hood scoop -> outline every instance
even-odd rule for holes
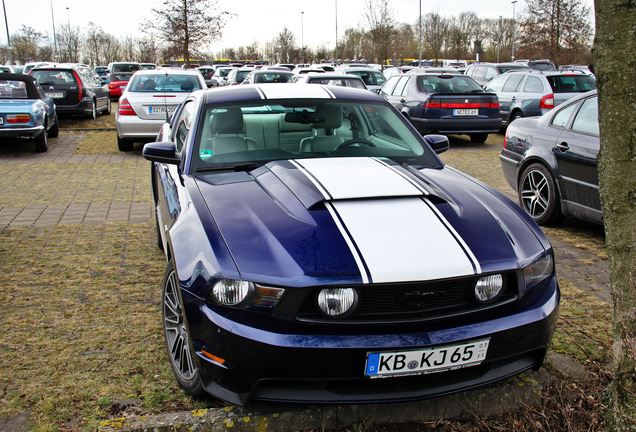
[[[327,201],[428,196],[432,194],[425,183],[406,170],[390,161],[376,158],[360,157],[362,158],[331,158],[303,159],[283,161],[275,161],[267,164],[266,168],[296,196],[307,210],[318,204]],[[256,179],[275,199],[278,194],[272,189],[271,180],[257,175]]]

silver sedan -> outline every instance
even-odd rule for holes
[[[140,70],[134,74],[120,99],[116,116],[117,144],[120,151],[131,151],[135,140],[152,141],[157,137],[162,125],[168,121],[178,106],[192,91],[207,88],[203,77],[199,71],[195,70],[170,69]]]

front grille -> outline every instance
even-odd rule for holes
[[[478,302],[473,296],[474,286],[478,278],[483,275],[434,281],[385,284],[362,285],[355,287],[359,295],[359,303],[354,313],[340,320],[348,322],[378,322],[424,320],[475,312],[480,310],[493,308],[514,301],[518,295],[517,279],[514,273],[504,274],[504,286],[498,297],[491,303],[486,304]],[[317,308],[316,297],[321,288],[316,288],[307,295],[297,314],[297,319],[301,321],[326,322],[332,322],[335,320],[324,317]]]

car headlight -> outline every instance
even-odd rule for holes
[[[342,317],[347,315],[353,311],[358,301],[358,294],[353,288],[327,288],[320,291],[317,298],[320,311],[325,315],[331,317]]]
[[[502,274],[496,274],[492,275],[484,276],[479,278],[475,285],[475,298],[481,302],[487,303],[495,299],[500,293],[503,287],[504,280]]]
[[[536,261],[532,264],[524,269],[524,275],[526,288],[530,288],[535,285],[539,283],[554,273],[554,263],[552,255],[549,254]]]
[[[215,299],[219,304],[229,306],[235,306],[243,302],[249,293],[253,288],[249,282],[229,279],[220,279],[214,286],[212,292]]]
[[[285,290],[282,288],[268,287],[246,281],[227,279],[220,279],[214,286],[211,292],[211,295],[216,303],[225,306],[229,306],[257,310],[270,310],[274,308],[282,297]]]

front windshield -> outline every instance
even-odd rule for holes
[[[439,160],[429,148],[422,145],[421,140],[404,119],[389,106],[376,102],[305,100],[278,101],[267,104],[260,102],[238,106],[228,106],[210,105],[203,110],[192,159],[192,167],[197,171],[221,169],[244,165],[261,165],[273,160],[280,160],[304,158],[354,157],[378,157],[419,166],[440,166]]]

